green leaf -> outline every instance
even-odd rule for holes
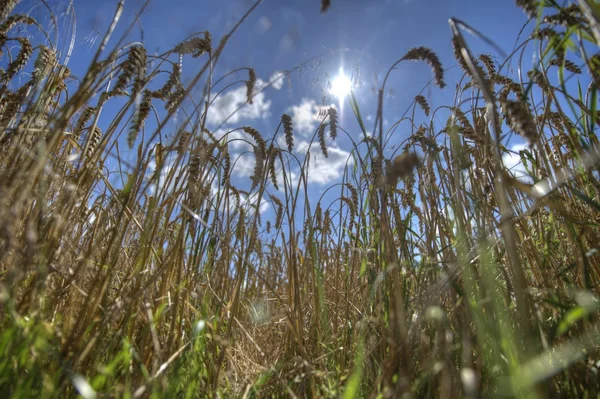
[[[565,333],[574,324],[580,320],[597,311],[600,307],[600,301],[587,291],[578,293],[576,299],[578,303],[577,307],[572,308],[566,312],[559,324],[557,332],[559,336]]]
[[[364,360],[364,336],[361,336],[361,339],[359,343],[355,357],[354,369],[346,384],[343,394],[343,399],[353,399],[359,397],[360,385],[362,377],[363,366]]]
[[[363,277],[367,269],[367,259],[365,258],[363,258],[361,262],[361,266],[359,276],[362,277]]]
[[[578,306],[567,311],[565,315],[559,324],[558,329],[558,335],[564,334],[569,328],[579,320],[585,317],[589,313],[582,307]]]
[[[127,200],[131,192],[135,179],[135,178],[134,174],[128,174],[128,179],[124,186],[122,191],[121,194],[121,198],[124,202]]]

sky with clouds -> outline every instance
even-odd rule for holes
[[[214,90],[219,91],[228,84],[239,81],[218,95],[207,115],[207,127],[218,137],[236,138],[230,148],[238,158],[234,170],[239,178],[248,178],[253,172],[252,151],[240,127],[253,126],[266,138],[273,137],[283,113],[291,114],[294,124],[295,150],[299,155],[310,153],[308,180],[311,196],[319,197],[329,186],[338,182],[345,168],[352,163],[350,138],[360,142],[362,134],[346,100],[328,99],[324,104],[323,91],[327,83],[338,75],[340,69],[353,78],[356,97],[369,131],[373,127],[377,98],[372,88],[379,85],[388,68],[412,47],[427,46],[437,53],[446,69],[455,66],[450,40],[449,18],[454,17],[466,22],[489,37],[506,53],[510,53],[527,18],[512,0],[489,1],[468,0],[332,0],[328,12],[320,13],[320,0],[264,0],[231,38],[215,69],[216,78],[243,67],[255,68],[258,78],[257,87],[266,87],[254,97],[253,104],[246,104],[246,88],[242,81],[247,79],[247,70],[241,70],[226,79]],[[141,15],[135,17],[145,0],[126,0],[122,20],[114,35],[118,38],[132,21],[135,25],[125,42],[142,41],[150,53],[162,54],[195,32],[210,30],[215,46],[253,4],[253,0],[152,0]],[[455,86],[461,74],[456,67],[447,71],[445,90],[432,86],[423,91],[432,76],[429,67],[420,63],[403,63],[391,75],[386,87],[385,125],[389,126],[399,119],[420,92],[427,98],[432,108],[453,103]],[[69,65],[75,75],[83,74],[95,49],[112,19],[118,0],[72,0],[76,18],[76,30],[62,28],[62,43],[74,36],[73,57]],[[321,120],[319,113],[322,108],[332,104],[339,110],[339,123],[351,137],[339,135],[335,142],[328,138],[329,158],[324,158],[317,143],[309,145]],[[47,18],[47,11],[38,0],[23,0],[20,7],[39,19]],[[475,53],[487,52],[501,60],[500,55],[476,38],[470,37],[469,44]],[[203,60],[183,60],[183,81],[193,76]],[[62,0],[49,0],[47,4],[64,20],[72,18],[64,12],[69,4]],[[410,134],[410,126],[402,125],[394,133],[394,142],[399,143]],[[291,169],[292,179],[297,179],[299,165]],[[201,98],[200,88],[191,95]],[[287,75],[281,71],[294,71]]]

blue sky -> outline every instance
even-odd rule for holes
[[[461,19],[488,36],[508,54],[513,47],[518,33],[527,19],[512,0],[332,0],[330,9],[325,13],[320,13],[320,0],[264,0],[229,41],[214,73],[217,78],[233,70],[244,67],[253,67],[263,82],[312,59],[302,70],[292,73],[283,85],[275,84],[260,94],[253,103],[232,117],[217,133],[247,125],[255,127],[267,138],[272,137],[283,112],[291,114],[294,120],[297,149],[308,142],[318,125],[316,114],[321,104],[322,89],[328,80],[335,77],[341,67],[348,74],[360,66],[362,84],[354,89],[369,130],[373,128],[376,98],[371,89],[377,79],[381,80],[391,65],[413,47],[426,46],[438,54],[445,68],[454,67],[446,73],[446,88],[442,90],[431,85],[424,93],[432,108],[453,103],[456,79],[462,75],[456,66],[450,43],[451,34],[447,19],[454,17]],[[195,1],[189,0],[152,0],[125,42],[142,41],[150,54],[166,52],[192,33],[206,30],[211,31],[215,46],[254,2],[250,0]],[[69,66],[76,76],[82,76],[114,14],[117,0],[73,0],[76,19],[75,46]],[[394,90],[386,99],[384,127],[392,125],[406,110],[432,77],[428,66],[420,63],[403,63],[391,76],[386,88]],[[335,143],[330,142],[330,157],[326,159],[320,156],[317,143],[309,176],[311,198],[318,198],[324,190],[339,181],[349,155],[350,142],[341,135]],[[208,116],[210,130],[216,129],[228,114],[245,100],[245,87],[242,83],[228,90],[217,100]],[[360,141],[361,133],[346,100],[344,104],[332,100],[341,111],[339,124],[350,133],[355,141]],[[48,2],[61,22],[60,42],[65,46],[73,30],[69,28],[66,0]],[[121,21],[114,37],[118,38],[134,19],[144,0],[128,0]],[[241,155],[235,169],[241,181],[252,173],[251,154],[242,154],[248,148],[241,145],[232,145],[233,151]],[[48,21],[47,12],[38,0],[24,0],[18,7],[42,21]],[[474,37],[467,38],[475,53],[485,52],[501,59],[492,49]],[[200,64],[188,57],[183,60],[184,81],[194,74]],[[393,143],[399,143],[411,134],[411,125],[403,124],[394,133]],[[241,71],[232,80],[247,80],[247,72]],[[177,127],[174,120],[169,127],[174,133]]]

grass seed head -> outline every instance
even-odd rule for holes
[[[292,152],[293,146],[294,146],[293,127],[292,117],[291,116],[287,114],[283,114],[281,118],[284,129],[285,137],[286,144],[289,152]]]
[[[482,54],[479,56],[479,60],[481,60],[488,72],[488,77],[491,78],[496,75],[496,68],[494,62],[490,56],[486,54]]]
[[[561,59],[561,57],[559,57],[552,59],[549,63],[549,65],[557,66],[561,67],[563,65],[566,70],[575,74],[581,74],[582,72],[581,68],[571,61],[566,59]]]
[[[279,190],[278,181],[277,183],[276,163],[278,152],[278,150],[272,143],[269,149],[268,165],[270,179],[272,183],[275,190]]]
[[[318,132],[317,134],[319,142],[320,147],[322,152],[325,157],[328,157],[328,151],[325,136],[325,126],[327,126],[323,123],[321,123],[318,128]]]
[[[437,85],[441,88],[445,87],[444,76],[444,71],[442,65],[437,56],[432,50],[426,47],[418,47],[412,49],[407,52],[403,58],[405,60],[424,61],[428,63],[432,69],[433,74]]]
[[[507,100],[502,103],[502,108],[506,115],[508,124],[514,132],[527,139],[531,143],[535,142],[538,137],[538,131],[528,106],[526,102],[520,101]]]
[[[516,5],[522,9],[528,17],[532,18],[535,17],[537,10],[538,6],[536,1],[534,0],[516,0]]]
[[[210,34],[208,31],[204,33],[204,38],[195,37],[180,43],[173,49],[173,52],[177,53],[182,55],[191,54],[193,58],[197,58],[206,53],[211,52],[212,39]]]
[[[335,107],[328,107],[327,111],[329,118],[329,130],[330,136],[332,140],[335,140],[337,136],[337,126],[338,122],[337,111]]]
[[[247,98],[247,102],[252,105],[254,96],[255,86],[257,79],[256,74],[254,69],[250,68],[248,70],[249,74],[249,78],[246,82],[247,92],[246,91]]]
[[[253,146],[255,155],[255,162],[253,175],[251,177],[252,186],[250,191],[254,190],[254,189],[260,185],[263,175],[265,164],[265,151],[261,150],[259,146]]]
[[[414,169],[420,164],[420,160],[417,154],[413,152],[409,152],[396,156],[393,161],[387,165],[386,176],[388,186],[396,184],[398,180],[407,176],[411,174]]]
[[[21,45],[21,48],[17,56],[8,66],[7,70],[2,72],[1,79],[2,81],[7,82],[11,80],[16,74],[24,68],[31,57],[33,53],[33,48],[30,43],[28,39],[20,36],[17,40],[18,40]]]
[[[419,105],[424,112],[426,116],[429,116],[430,112],[430,108],[428,103],[424,96],[420,95],[416,95],[418,96],[415,96],[415,100]]]
[[[91,133],[90,143],[89,141],[88,149],[85,155],[86,159],[92,156],[96,151],[99,145],[102,138],[102,132],[101,130],[97,125]]]
[[[19,0],[4,0],[0,1],[0,21],[4,21],[8,16],[14,9],[19,2]]]

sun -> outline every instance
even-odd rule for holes
[[[345,75],[342,68],[340,68],[339,73],[331,82],[330,93],[335,96],[341,101],[349,94],[352,88],[352,83],[350,79]]]

